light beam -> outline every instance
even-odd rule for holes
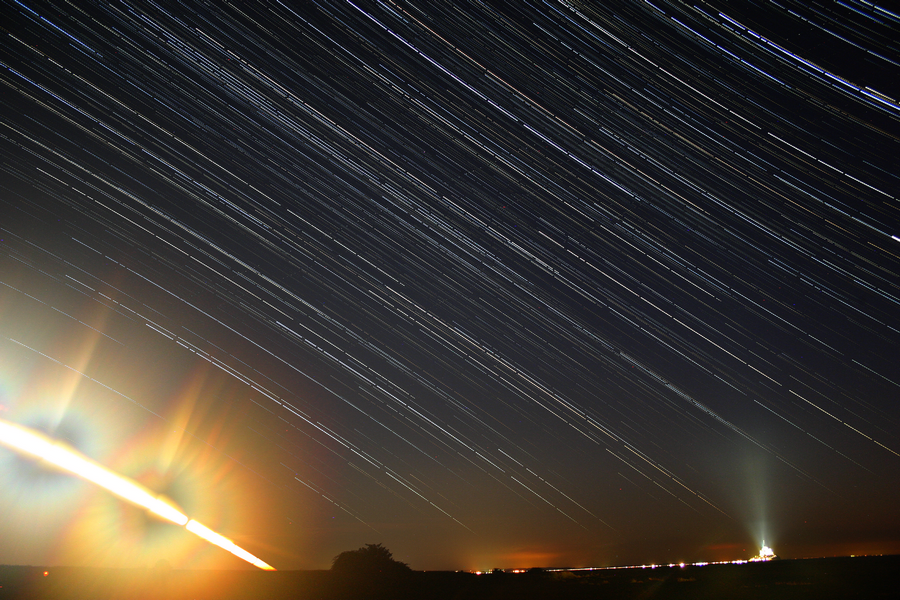
[[[183,527],[207,541],[264,570],[276,570],[269,565],[235,544],[230,540],[195,521],[191,520],[161,496],[155,495],[148,489],[133,480],[115,473],[59,441],[55,441],[32,429],[0,419],[0,442],[18,452],[36,457],[89,481],[130,502],[147,510],[163,519]]]

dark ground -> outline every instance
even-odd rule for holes
[[[0,566],[0,599],[11,598],[104,600],[109,599],[274,599],[315,600],[411,598],[434,599],[635,599],[779,599],[900,598],[900,556],[786,560],[740,565],[713,565],[701,567],[604,570],[600,571],[478,575],[448,572],[416,572],[390,579],[358,581],[326,571],[222,571],[110,570],[85,568]]]

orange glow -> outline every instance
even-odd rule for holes
[[[36,457],[89,481],[134,504],[143,508],[167,521],[183,526],[193,533],[213,544],[264,570],[275,569],[227,539],[186,516],[165,499],[155,495],[148,489],[136,482],[113,472],[63,444],[52,440],[38,432],[0,419],[0,442],[22,453]]]
[[[540,567],[545,568],[553,566],[563,560],[562,554],[558,552],[527,550],[522,550],[502,555],[501,555],[494,560],[514,568],[525,569],[535,567]]]

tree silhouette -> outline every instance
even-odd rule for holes
[[[342,552],[335,557],[332,562],[332,571],[348,574],[373,576],[379,574],[398,574],[412,571],[407,564],[393,559],[391,552],[381,544],[377,544],[368,544],[356,550]]]

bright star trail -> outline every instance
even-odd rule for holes
[[[747,558],[766,540],[781,557],[900,552],[900,203],[900,14],[870,2],[594,2],[443,3],[379,2],[140,3],[8,2],[0,15],[0,418],[39,430],[172,500],[213,529],[235,533],[280,569],[325,567],[342,551],[380,542],[415,569],[622,565]],[[13,515],[0,529],[18,547],[0,551],[0,563],[132,565],[165,556],[165,534],[91,494],[32,469],[6,451],[0,457],[0,510]],[[178,553],[178,568],[237,568],[198,540]],[[101,521],[108,533],[102,544],[77,532]],[[37,514],[44,524],[34,532],[21,525]]]
[[[236,545],[225,537],[210,530],[201,524],[188,518],[164,499],[154,495],[151,491],[136,483],[114,473],[65,446],[47,439],[34,431],[0,420],[0,443],[18,451],[43,460],[61,469],[81,477],[138,506],[142,507],[161,518],[184,527],[189,531],[264,570],[272,570],[272,567]]]

